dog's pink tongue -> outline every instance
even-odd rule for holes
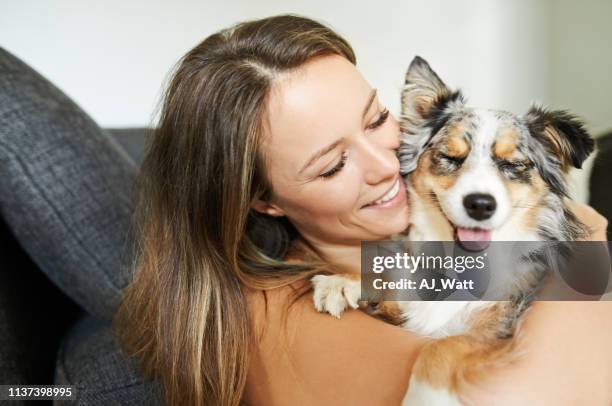
[[[469,228],[457,227],[457,239],[459,240],[459,244],[465,249],[469,251],[481,251],[485,249],[489,246],[489,241],[491,241],[491,230],[484,230],[477,228]]]
[[[470,241],[481,242],[487,242],[491,240],[491,231],[489,230],[477,229],[457,227],[457,237],[459,241],[464,242]]]
[[[469,251],[481,251],[487,248],[491,239],[491,230],[474,229],[458,227],[456,231],[457,239],[459,240],[459,244],[465,249]]]

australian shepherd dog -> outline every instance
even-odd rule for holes
[[[503,111],[468,107],[460,91],[450,90],[423,58],[416,57],[408,68],[401,97],[402,144],[398,154],[411,203],[412,223],[406,234],[409,240],[474,242],[505,241],[573,241],[589,233],[567,206],[567,176],[570,168],[580,168],[583,162],[594,150],[594,141],[576,117],[564,111],[551,111],[534,105],[522,117]],[[406,405],[460,405],[468,402],[463,395],[468,386],[478,383],[491,365],[499,365],[516,350],[516,334],[521,316],[528,307],[531,296],[526,290],[535,288],[532,284],[517,284],[516,290],[500,301],[384,302],[366,305],[360,301],[360,283],[358,277],[347,275],[318,275],[313,278],[315,307],[320,310],[339,316],[346,307],[357,307],[359,303],[372,313],[390,320],[398,320],[398,324],[419,334],[435,338],[424,347],[415,363],[408,392],[404,401]]]

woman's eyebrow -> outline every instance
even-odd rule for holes
[[[316,152],[302,168],[298,173],[299,174],[300,174],[317,160],[329,152],[334,149],[342,142],[343,138],[340,138],[331,144],[327,146]]]
[[[369,99],[363,111],[362,116],[362,120],[366,118],[365,117],[371,106],[375,98],[377,93],[377,89],[372,89],[370,94]]]
[[[343,138],[340,138],[331,144],[321,149],[314,154],[299,171],[298,174],[300,174],[317,160],[329,152],[334,149],[342,142]],[[372,89],[370,93],[368,101],[362,113],[362,120],[364,119],[372,104],[375,98],[377,93],[377,89]]]

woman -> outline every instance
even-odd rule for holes
[[[399,124],[380,102],[375,91],[355,68],[355,55],[347,42],[328,28],[312,20],[294,16],[280,16],[243,23],[208,37],[181,59],[165,94],[159,126],[149,146],[140,179],[141,198],[137,209],[140,247],[134,280],[127,289],[116,320],[125,350],[141,359],[144,372],[159,379],[167,405],[212,404],[398,404],[406,391],[412,363],[427,340],[358,312],[348,312],[340,320],[315,312],[308,290],[310,277],[317,272],[359,272],[360,240],[383,240],[408,228],[411,213],[403,189],[389,202],[380,201],[400,179],[395,151],[399,145]],[[585,332],[571,331],[550,339],[540,333],[575,322],[566,312],[579,312],[586,306],[569,303],[539,304],[535,306],[526,327],[534,338],[529,344],[536,350],[584,342]],[[553,365],[543,354],[524,365],[493,375],[489,387],[511,397],[506,382],[547,377]],[[589,314],[581,320],[585,327],[606,324],[606,335],[612,334],[612,323],[607,316],[608,306],[590,303]],[[608,373],[592,356],[577,364],[573,354],[556,363],[566,369],[559,378],[571,379],[584,364]],[[589,208],[578,207],[580,217],[600,230],[593,238],[600,238],[606,222]],[[579,396],[586,387],[596,394],[601,385],[578,385],[567,392]],[[537,400],[552,382],[523,395]],[[487,393],[477,393],[478,399],[486,400]]]

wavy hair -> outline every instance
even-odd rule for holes
[[[245,293],[247,289],[272,289],[305,279],[317,271],[312,262],[283,261],[283,257],[296,233],[289,220],[269,217],[251,210],[250,204],[254,198],[268,199],[274,191],[266,180],[265,162],[259,147],[264,136],[264,120],[270,88],[279,75],[295,70],[313,57],[336,54],[356,63],[354,52],[344,39],[321,23],[296,15],[281,15],[240,23],[211,35],[187,53],[174,68],[163,98],[159,123],[146,144],[145,156],[137,182],[137,199],[134,217],[136,249],[133,280],[126,288],[114,320],[115,331],[125,352],[139,358],[142,373],[159,381],[165,403],[171,405],[240,405],[246,381],[250,349],[254,342],[253,328],[248,312]]]

